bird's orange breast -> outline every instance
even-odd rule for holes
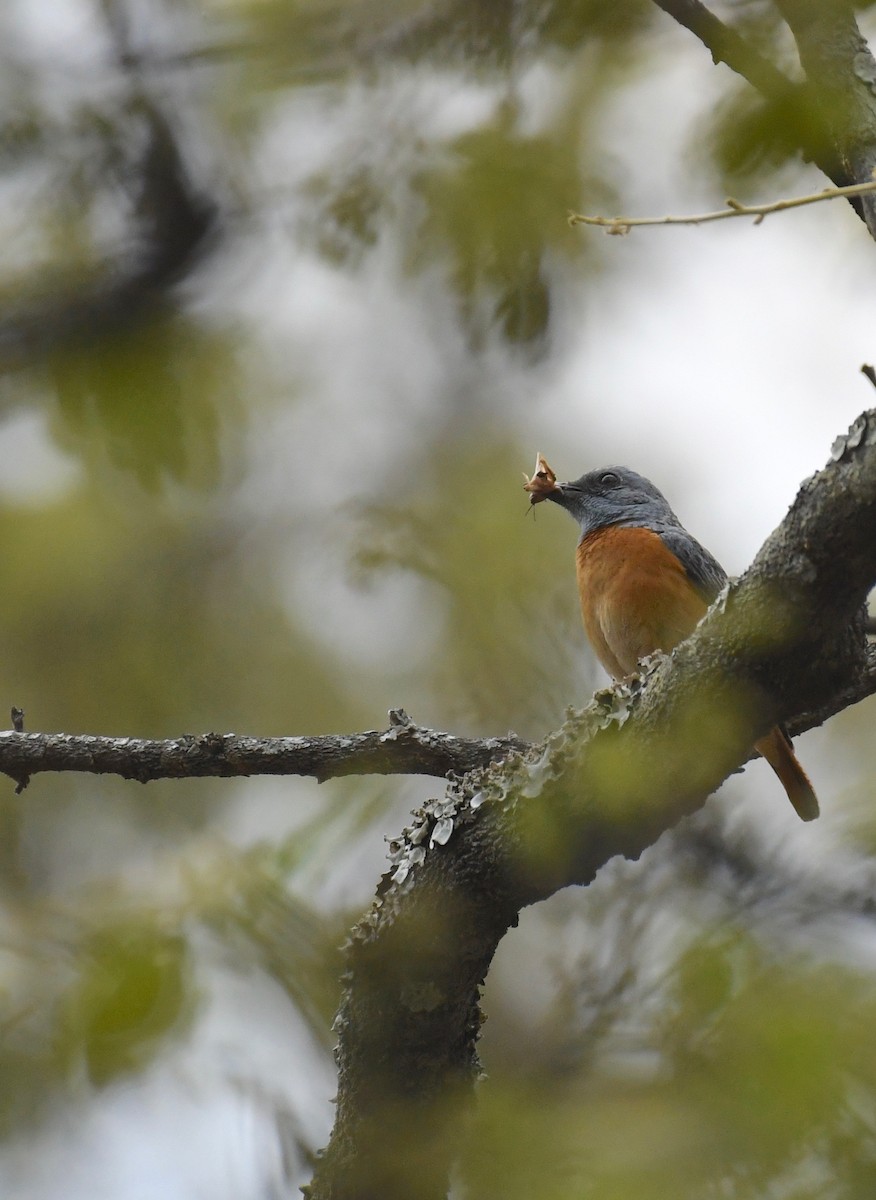
[[[692,632],[707,607],[691,583],[682,564],[655,531],[641,528],[607,527],[593,532],[579,543],[577,551],[577,576],[582,615],[587,635],[601,663],[613,677],[620,678],[633,672],[639,659],[658,650],[669,651]]]

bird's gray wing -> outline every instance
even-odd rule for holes
[[[659,534],[665,545],[679,559],[692,583],[707,604],[711,604],[727,582],[728,576],[714,557],[682,527],[659,529]]]

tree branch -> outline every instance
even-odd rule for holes
[[[783,102],[796,90],[796,85],[731,27],[726,25],[698,0],[654,0],[655,4],[699,39],[709,51],[715,64],[722,62],[750,83],[767,99]]]
[[[863,666],[859,674],[832,697],[814,710],[797,715],[784,722],[788,733],[793,737],[825,724],[830,718],[876,693],[876,644],[871,643],[866,648]],[[865,623],[865,631],[869,634],[876,634],[876,626],[871,626],[869,619]]]
[[[824,126],[838,156],[846,181],[854,184],[872,179],[876,161],[876,63],[858,27],[852,6],[845,0],[775,0],[794,36],[813,100],[817,99]],[[876,237],[876,204],[873,197],[862,197],[861,202],[864,217],[872,236]]]
[[[854,122],[854,129],[864,134],[860,153],[849,154],[850,130],[844,123],[854,112],[858,118],[864,115],[859,96],[854,98],[855,54],[870,57],[846,0],[827,3],[823,0],[777,0],[777,5],[796,38],[807,80],[803,86],[792,82],[743,38],[709,11],[699,0],[654,0],[655,4],[701,40],[711,54],[714,63],[723,62],[752,85],[775,111],[775,119],[791,128],[804,155],[813,162],[840,188],[869,181],[876,159],[864,150],[876,145],[876,125],[871,114]],[[870,229],[869,209],[873,202],[850,194],[849,201]],[[866,68],[858,74],[858,83],[869,78]],[[830,71],[824,69],[825,60],[830,59]],[[827,47],[841,47],[838,54]]]
[[[351,933],[341,1008],[337,1019],[339,1083],[335,1129],[309,1189],[313,1200],[444,1198],[461,1114],[469,1102],[478,1070],[479,990],[499,941],[522,907],[573,883],[585,884],[615,854],[634,858],[680,818],[696,810],[772,725],[824,705],[874,668],[863,637],[862,605],[876,578],[876,413],[864,414],[834,446],[829,466],[804,484],[787,516],[739,582],[730,586],[689,640],[653,663],[642,678],[607,690],[538,747],[450,785],[444,798],[426,804],[391,850],[392,873],[384,877],[371,910]]]
[[[18,782],[44,771],[112,774],[143,783],[163,779],[265,775],[305,775],[321,781],[353,774],[416,774],[440,777],[466,773],[528,748],[530,744],[513,734],[483,739],[460,737],[415,725],[400,708],[391,711],[388,730],[335,735],[263,738],[217,733],[184,736],[171,740],[0,731],[0,770]]]
[[[32,776],[46,771],[114,775],[143,784],[163,779],[250,777],[260,775],[295,775],[315,777],[320,783],[332,778],[374,773],[386,775],[407,774],[445,778],[449,775],[460,775],[498,763],[510,755],[531,751],[534,744],[514,734],[485,738],[466,738],[414,724],[402,708],[389,711],[389,729],[348,734],[263,738],[213,732],[164,740],[55,733],[24,733],[19,709],[13,708],[13,730],[0,732],[0,772],[17,782],[21,791]],[[870,645],[861,671],[815,711],[802,713],[786,723],[792,737],[820,725],[839,712],[876,693],[876,645]],[[611,696],[614,688],[597,695]]]

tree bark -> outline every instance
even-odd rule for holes
[[[113,775],[143,783],[164,779],[248,777],[254,775],[298,775],[315,777],[318,782],[354,774],[415,774],[444,777],[451,773],[462,774],[505,758],[510,752],[528,749],[531,744],[513,734],[484,738],[467,738],[415,725],[401,709],[391,710],[388,730],[311,736],[259,737],[213,732],[161,740],[127,737],[13,731],[0,731],[0,770],[18,783],[42,772],[70,772]]]
[[[802,66],[806,74],[811,109],[817,108],[840,165],[842,174],[848,183],[872,182],[876,159],[876,63],[858,27],[851,4],[843,0],[777,0],[777,6],[794,35]],[[872,236],[876,237],[876,201],[871,194],[859,198],[863,217]]]

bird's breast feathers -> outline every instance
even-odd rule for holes
[[[707,608],[681,561],[667,546],[659,534],[651,529],[610,526],[595,531],[580,540],[577,551],[577,573],[582,614],[587,633],[600,662],[613,677],[620,678],[633,672],[639,659],[659,649],[668,652],[691,633]]]

